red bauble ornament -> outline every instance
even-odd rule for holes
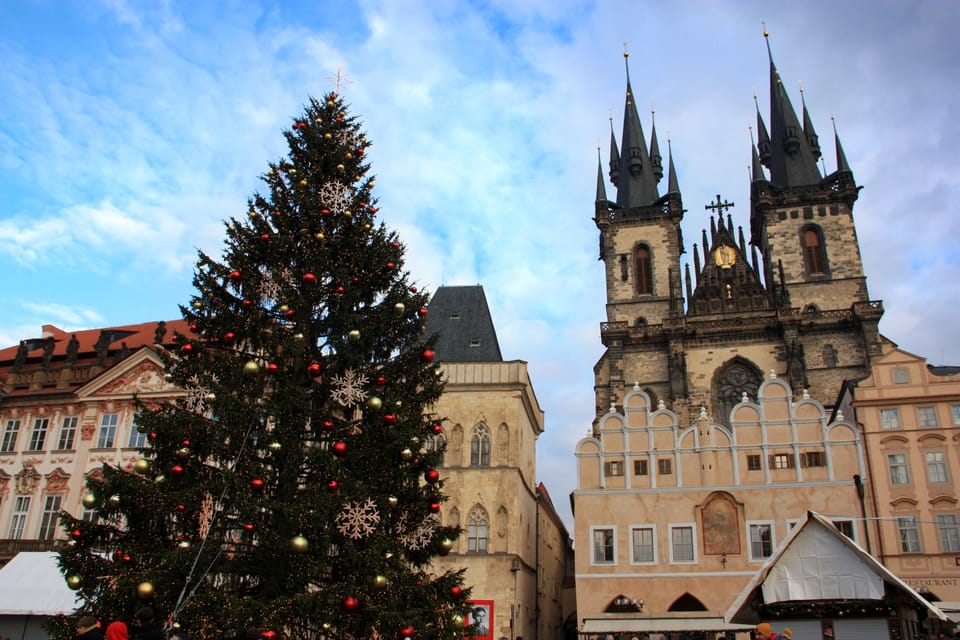
[[[411,286],[410,289],[411,292],[416,293],[418,290],[416,286]]]
[[[189,327],[189,330],[193,333],[198,333],[198,325],[195,323],[191,323]]]
[[[224,343],[228,345],[232,345],[235,341],[236,337],[233,332],[227,332],[223,338]]]
[[[435,434],[441,434],[443,430],[441,424],[438,423],[433,425],[433,430]]]
[[[184,468],[180,465],[174,465],[171,469],[171,474],[175,477],[181,477],[184,473]]]
[[[339,490],[339,483],[335,480],[330,480],[327,484],[327,489],[329,493],[337,493]]]
[[[422,356],[423,361],[428,362],[433,362],[435,356],[434,351],[430,350],[431,349],[427,349],[423,351]]]
[[[431,469],[425,472],[425,480],[429,483],[433,484],[439,481],[440,477],[440,473],[435,469]]]
[[[374,207],[370,207],[369,210],[371,214],[374,214],[378,212],[378,208]]]
[[[154,405],[152,408],[153,412],[158,413],[159,413],[163,410],[162,409],[159,405]]]
[[[301,129],[305,129],[307,126],[306,122],[300,121],[295,124]],[[265,633],[264,636],[266,637]]]
[[[177,506],[177,510],[180,512],[185,512],[186,510],[186,506],[182,504],[178,504]]]
[[[312,273],[306,273],[303,277],[303,282],[308,285],[312,285],[316,283],[317,279],[316,275]]]
[[[71,536],[75,539],[79,539],[82,537],[82,533],[80,529],[75,529],[71,532]]]
[[[359,277],[355,276],[354,275],[351,279],[352,283],[357,284],[359,283]]]
[[[427,316],[428,312],[427,308],[423,307],[421,307],[418,312],[418,314],[422,317],[423,317]]]
[[[125,554],[122,550],[118,550],[113,553],[115,561],[116,560],[121,560]]]
[[[124,554],[122,558],[123,562],[128,564],[132,562],[132,558],[129,554]]]
[[[234,283],[238,283],[241,281],[242,277],[240,272],[235,270],[236,271],[232,271],[229,275],[229,279]]]
[[[151,440],[155,440],[157,437],[157,433],[155,432],[151,432],[148,436],[149,439]]]
[[[431,502],[429,506],[429,511],[432,513],[439,513],[440,511],[440,503],[436,502]]]
[[[261,637],[267,640],[275,640],[278,636],[277,632],[272,630],[266,630],[261,633]],[[302,128],[306,128],[306,125],[302,125],[301,129]]]
[[[264,480],[259,478],[254,478],[256,479],[251,480],[251,488],[256,491],[263,491],[265,484]]]
[[[249,533],[253,532],[255,528],[254,524],[250,523],[246,523],[244,526],[244,530],[248,533]]]
[[[188,439],[184,439],[182,442],[182,446],[184,447],[188,447],[190,446],[190,442]]]
[[[462,596],[463,592],[462,588],[458,585],[453,585],[450,590],[450,595],[455,598],[459,598]]]
[[[271,375],[275,375],[279,373],[279,366],[275,363],[269,363],[266,367],[266,372]]]
[[[248,309],[253,305],[252,301],[244,299],[242,302],[243,307]]]
[[[295,311],[292,309],[288,309],[286,312],[287,319],[288,318],[293,318],[294,314],[295,316]]]
[[[378,376],[375,380],[375,384],[379,386],[384,386],[386,382],[386,380],[384,376]]]
[[[321,210],[321,214],[324,215],[329,215],[330,213],[331,212],[327,209],[325,208]]]
[[[359,610],[360,604],[358,600],[352,596],[348,596],[342,600],[342,606],[343,610],[349,613],[354,613]]]
[[[313,378],[319,378],[322,373],[321,365],[319,363],[313,362],[307,368],[308,375]]]
[[[329,420],[325,420],[327,421],[323,421],[322,426],[324,430],[329,431],[333,430],[334,426],[333,422]]]
[[[393,262],[387,262],[386,267],[390,270],[394,269],[394,265],[395,266]]]
[[[337,441],[339,442],[334,443],[332,447],[333,453],[339,457],[346,456],[348,447],[346,443],[342,441]]]
[[[181,352],[185,355],[189,355],[188,356],[194,353],[194,347],[192,344],[188,343],[184,344],[181,348]]]
[[[392,414],[386,414],[384,417],[384,422],[389,425],[395,425],[397,421],[396,415]]]
[[[341,294],[343,294],[345,290],[343,286],[338,286],[336,289],[336,293]]]
[[[271,236],[267,233],[263,233],[260,237],[262,241],[269,241],[270,237]]]
[[[415,629],[411,626],[407,626],[399,631],[399,636],[401,639],[408,638],[412,638],[415,633]]]

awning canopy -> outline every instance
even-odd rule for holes
[[[48,616],[71,613],[79,606],[76,593],[67,587],[65,580],[59,569],[56,552],[20,552],[0,570],[0,615],[44,615]]]
[[[624,617],[585,619],[580,633],[594,635],[634,633],[700,631],[713,632],[754,630],[754,625],[747,625],[726,623],[721,616],[699,617],[652,617],[643,615],[634,617]]]

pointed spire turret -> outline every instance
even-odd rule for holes
[[[835,119],[831,117],[834,132],[837,163],[837,168],[838,172],[851,172],[851,170],[848,163],[836,129]]]
[[[802,86],[800,90],[801,94],[803,118],[803,130],[815,159],[819,159],[822,156],[819,144],[818,137],[816,133],[805,102],[805,97]]]
[[[618,148],[613,128],[613,119],[611,115],[610,120],[610,126],[611,130],[610,137],[609,177],[613,185],[616,186],[618,182],[619,176],[620,152]]]
[[[669,138],[668,139],[668,193],[680,193],[674,161],[672,155],[672,144]]]
[[[801,125],[780,77],[779,72],[773,60],[768,33],[764,31],[767,46],[770,68],[770,103],[771,117],[770,144],[770,160],[767,165],[770,169],[770,181],[782,187],[800,186],[817,184],[821,178],[815,155]],[[763,149],[761,145],[761,159],[763,156]]]
[[[607,197],[605,187],[602,167],[602,163],[600,155],[600,148],[598,145],[598,171],[597,180],[596,203],[603,203],[607,202]]]
[[[771,158],[771,145],[768,131],[760,111],[756,95],[754,95],[754,99],[756,110],[757,118],[758,140],[757,144],[759,152],[759,160],[765,165],[769,167]]]
[[[622,207],[636,207],[649,205],[658,199],[657,183],[636,106],[635,100],[630,81],[628,61],[629,54],[625,51],[624,56],[627,75],[627,83],[618,180],[616,181],[617,191],[617,204]]]
[[[751,178],[752,182],[766,181],[766,178],[763,172],[761,160],[756,146],[753,139],[752,129],[750,135],[751,139],[752,161],[752,174]]]
[[[651,126],[652,130],[650,148],[650,154],[651,164],[657,183],[663,178],[662,157],[660,154],[656,131],[655,120],[655,110],[651,108]]]

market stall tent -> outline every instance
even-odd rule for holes
[[[0,569],[0,635],[13,640],[45,640],[51,636],[43,627],[45,621],[52,616],[74,612],[78,604],[75,592],[68,588],[58,566],[57,552],[21,552]]]

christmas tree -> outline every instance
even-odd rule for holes
[[[404,269],[404,247],[379,219],[364,153],[370,144],[337,93],[320,101],[312,99],[285,135],[290,153],[261,176],[268,189],[251,197],[245,217],[226,222],[227,240],[221,261],[201,252],[194,278],[196,294],[182,310],[191,334],[178,337],[176,350],[164,352],[168,379],[186,391],[177,402],[139,406],[136,427],[148,435],[148,445],[130,469],[107,466],[89,478],[83,504],[96,512],[93,521],[61,516],[70,540],[59,556],[64,577],[85,603],[75,615],[92,614],[104,620],[129,620],[139,607],[148,605],[173,626],[205,639],[239,637],[250,627],[265,629],[267,638],[410,638],[427,640],[462,637],[469,608],[462,572],[433,573],[430,558],[448,552],[460,530],[441,524],[442,481],[436,468],[442,452],[441,420],[430,411],[443,390],[440,372],[422,323],[428,301]],[[65,640],[73,635],[72,618],[60,620],[57,635]]]

